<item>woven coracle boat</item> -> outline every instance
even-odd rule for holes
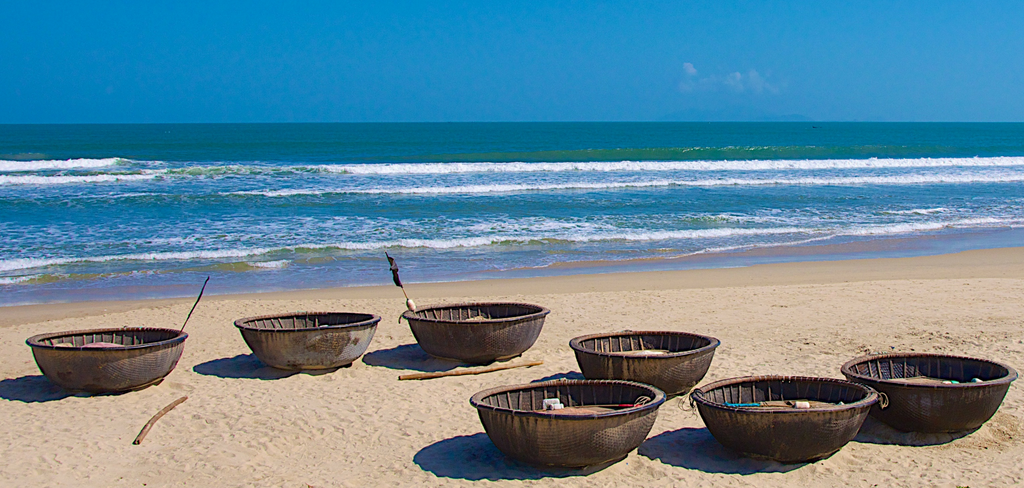
[[[691,395],[708,430],[722,445],[749,456],[769,459],[785,463],[809,462],[826,457],[837,451],[855,437],[867,416],[870,408],[878,401],[878,394],[869,387],[842,380],[822,378],[775,376],[758,376],[721,380],[695,389]]]
[[[50,381],[67,390],[94,393],[117,393],[140,389],[160,381],[173,370],[181,356],[187,333],[174,329],[152,328],[107,328],[42,334],[31,337],[25,342],[30,346],[39,369]]]
[[[619,379],[651,384],[666,392],[669,397],[686,392],[701,380],[709,369],[715,350],[721,344],[717,338],[682,332],[646,331],[626,331],[621,332],[587,335],[572,339],[570,343],[582,372],[587,379]]]
[[[498,449],[510,457],[535,466],[580,467],[602,464],[623,458],[645,440],[655,421],[658,408],[667,398],[661,390],[641,383],[613,380],[558,380],[532,384],[494,388],[477,393],[469,401],[477,409],[486,433]],[[560,408],[545,410],[544,403],[557,402]]]
[[[420,347],[432,356],[475,364],[484,364],[517,356],[529,349],[538,338],[549,310],[541,306],[523,303],[469,303],[434,306],[404,312],[402,317],[406,319]]]
[[[271,367],[286,370],[312,370],[336,368],[350,364],[361,356],[367,350],[381,317],[371,314],[336,312],[302,312],[294,314],[272,315],[244,318],[234,322],[249,347],[260,360]]]
[[[850,380],[870,386],[888,397],[888,408],[872,408],[871,415],[898,430],[912,432],[955,432],[976,429],[993,416],[1002,402],[1012,381],[1019,376],[1013,368],[996,362],[966,357],[922,353],[867,355],[852,360],[841,366],[841,372]]]

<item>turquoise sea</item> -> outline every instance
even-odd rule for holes
[[[1024,245],[1024,124],[804,123],[428,123],[420,124],[284,124],[0,125],[0,305],[102,299],[191,296],[208,275],[212,294],[390,283],[384,251],[396,257],[407,282],[444,281],[589,272],[739,266],[763,262],[933,254],[979,248]]]

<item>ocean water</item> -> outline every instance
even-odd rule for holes
[[[206,276],[212,276],[209,292],[226,293],[380,284],[390,282],[384,251],[397,258],[408,283],[617,270],[743,265],[761,261],[807,259],[807,247],[836,248],[856,244],[865,250],[856,257],[923,254],[1019,244],[1024,216],[1024,124],[726,123],[469,123],[435,124],[0,125],[0,305],[93,299],[185,296],[194,294]]]

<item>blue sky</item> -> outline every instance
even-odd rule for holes
[[[1024,2],[876,2],[529,2],[252,2],[101,2],[7,2],[0,30],[0,123],[491,121],[777,120],[782,119],[900,121],[1024,121]]]

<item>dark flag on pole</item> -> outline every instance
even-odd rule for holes
[[[390,270],[392,274],[393,280],[395,285],[399,287],[404,287],[400,279],[399,274],[399,269],[394,259],[386,252],[385,253],[390,265]]]
[[[404,296],[405,294],[407,308],[412,311],[416,310],[415,304],[408,296],[406,292],[399,276],[399,269],[394,259],[386,251],[385,254],[389,262],[394,284],[402,289]]]

